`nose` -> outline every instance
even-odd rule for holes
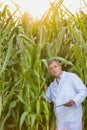
[[[53,68],[53,72],[56,72],[57,71],[56,68]]]

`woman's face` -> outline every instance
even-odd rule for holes
[[[62,71],[62,68],[60,64],[59,64],[55,61],[54,61],[48,66],[49,68],[49,72],[50,70],[51,75],[57,78],[59,77]]]

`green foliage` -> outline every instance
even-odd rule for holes
[[[8,6],[4,6],[3,10],[0,13],[0,130],[53,130],[55,127],[55,119],[53,113],[52,106],[45,100],[41,98],[42,94],[45,93],[47,86],[52,79],[49,74],[48,70],[47,61],[50,58],[56,58],[61,61],[63,66],[64,70],[75,72],[79,75],[85,84],[87,85],[87,27],[87,15],[81,11],[75,15],[74,15],[62,4],[62,0],[57,3],[56,2],[50,3],[50,7],[40,20],[33,20],[26,12],[21,18],[21,23],[13,17],[14,15],[9,12]],[[83,104],[83,130],[86,130],[87,112],[87,98]]]

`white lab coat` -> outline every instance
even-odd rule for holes
[[[59,84],[57,84],[56,79],[53,81],[47,89],[46,93],[46,97],[49,102],[53,102],[54,104],[54,111],[56,118],[56,122],[57,130],[82,130],[82,108],[81,104],[83,100],[84,100],[87,95],[87,92],[86,87],[83,83],[82,81],[76,74],[68,72],[63,71]],[[74,106],[68,107],[61,105],[70,101],[70,100],[74,100],[75,102]]]

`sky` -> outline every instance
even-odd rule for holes
[[[33,17],[36,18],[34,17],[40,18],[49,7],[50,6],[49,1],[53,2],[53,0],[12,0],[13,1],[18,4],[21,8],[21,9],[23,12],[26,11],[30,13],[32,17]],[[76,10],[77,12],[79,8],[83,8],[83,11],[84,9],[84,5],[83,0],[64,0],[63,4],[64,2],[64,4],[70,11],[71,12],[75,14]],[[9,5],[12,10],[14,7],[14,6],[11,1],[11,0],[0,0],[0,4],[2,2]],[[87,4],[87,0],[85,0],[86,2]],[[87,7],[86,10],[87,12]],[[59,0],[55,0],[57,1]]]

